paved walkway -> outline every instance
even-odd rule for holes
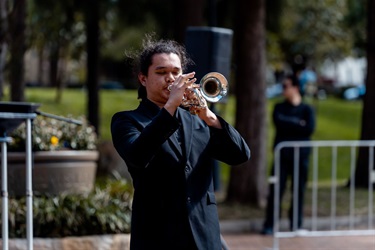
[[[262,227],[262,220],[235,220],[231,221],[223,221],[220,223],[222,235],[227,245],[229,250],[270,250],[273,248],[274,240],[273,236],[264,236],[259,234]],[[310,237],[303,237],[285,238],[279,239],[279,250],[375,250],[375,235],[370,236],[354,236]],[[286,220],[281,220],[281,227],[285,229],[288,224]],[[319,224],[324,227],[324,221],[320,221]],[[307,220],[306,223],[308,226],[311,222]],[[330,224],[327,221],[326,224]]]
[[[373,236],[357,236],[323,237],[308,237],[288,238],[280,239],[279,244],[279,250],[375,250],[375,235]],[[228,246],[229,250],[270,250],[273,246],[273,236],[265,236],[254,234],[223,234],[223,237]]]

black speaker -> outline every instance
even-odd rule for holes
[[[214,27],[188,27],[186,31],[185,47],[190,56],[195,63],[195,64],[188,67],[188,72],[195,71],[196,75],[195,76],[199,82],[205,74],[215,71],[224,75],[227,79],[229,85],[229,80],[231,67],[232,47],[232,43],[233,31],[229,29]],[[214,160],[212,162],[214,169],[214,186],[215,190],[220,190],[220,174],[218,162]],[[213,112],[217,112],[213,104],[211,104],[210,108]],[[227,97],[223,97],[219,102],[226,103]]]
[[[198,81],[206,74],[213,71],[221,73],[229,80],[231,66],[232,46],[233,31],[229,29],[214,27],[188,27],[186,33],[185,46],[188,53],[196,65],[189,66],[187,72],[195,71]]]

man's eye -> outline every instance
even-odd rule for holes
[[[165,71],[156,71],[156,74],[163,75],[161,74],[165,74]]]

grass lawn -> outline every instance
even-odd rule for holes
[[[48,88],[27,88],[26,94],[27,102],[41,103],[40,111],[62,116],[71,115],[76,116],[87,115],[87,100],[86,91],[79,89],[65,89],[63,93],[61,103],[56,103],[55,99],[57,90]],[[110,129],[110,123],[112,115],[118,111],[136,108],[138,104],[138,100],[136,98],[136,90],[101,90],[99,102],[100,102],[100,138],[103,140],[111,140]]]
[[[362,101],[354,101],[350,102],[334,98],[328,98],[327,100],[319,101],[306,100],[315,107],[317,115],[317,127],[313,137],[316,140],[353,140],[359,138]],[[39,110],[59,115],[82,115],[87,113],[87,109],[86,105],[87,99],[85,91],[80,89],[66,89],[63,93],[61,103],[56,103],[55,99],[56,93],[55,89],[45,88],[27,88],[26,95],[27,102],[34,102],[42,104]],[[138,103],[136,90],[100,90],[100,101],[101,131],[100,129],[101,138],[105,140],[110,139],[109,126],[111,116],[118,111],[136,108]],[[235,101],[233,97],[230,97],[226,105],[221,104],[217,104],[218,111],[229,123],[234,124]],[[274,134],[273,127],[270,121],[270,116],[273,106],[279,99],[269,99],[267,108],[268,112],[267,116],[269,128],[269,132],[268,136],[271,142]]]

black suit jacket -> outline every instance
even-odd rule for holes
[[[198,117],[181,108],[177,109],[176,116],[171,116],[164,108],[160,109],[154,104],[148,100],[143,100],[136,110],[119,112],[113,116],[111,125],[112,139],[116,149],[126,163],[133,179],[134,193],[132,212],[131,237],[131,249],[184,249],[192,232],[196,246],[200,249],[221,249],[220,232],[217,210],[213,186],[213,172],[211,160],[216,159],[231,165],[238,165],[250,159],[250,150],[240,134],[231,126],[219,117],[223,129],[211,128]],[[180,146],[174,132],[180,128],[183,138]]]

